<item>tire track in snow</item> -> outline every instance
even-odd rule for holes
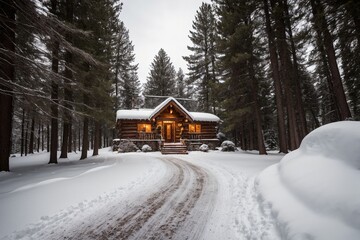
[[[259,239],[266,240],[276,240],[280,239],[278,232],[277,227],[272,216],[267,206],[260,203],[260,197],[257,189],[255,177],[248,178],[244,174],[240,174],[237,177],[238,185],[242,185],[237,193],[238,199],[238,206],[240,206],[237,211],[237,215],[235,221],[235,227],[237,230],[238,234],[241,239],[255,240]]]
[[[78,227],[70,233],[66,234],[62,239],[77,239],[81,238],[98,239],[199,239],[205,227],[208,218],[212,212],[217,191],[217,184],[215,178],[211,176],[203,169],[188,162],[171,157],[164,157],[159,159],[164,161],[169,169],[170,177],[162,182],[157,191],[152,193],[136,203],[130,205],[126,212],[116,211],[116,206],[110,207],[107,212],[98,214],[96,223],[87,222]]]

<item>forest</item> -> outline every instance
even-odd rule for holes
[[[182,57],[187,63],[188,69],[176,69],[165,49],[160,49],[152,62],[146,83],[142,85],[138,76],[134,47],[129,35],[129,31],[121,19],[122,1],[118,0],[0,0],[0,171],[9,171],[9,160],[14,153],[25,155],[41,151],[50,151],[49,163],[58,163],[57,150],[61,151],[60,158],[67,158],[67,152],[81,151],[81,159],[87,159],[88,149],[93,149],[93,155],[97,155],[99,148],[109,146],[116,135],[114,128],[116,110],[149,107],[155,104],[143,97],[148,95],[169,96],[192,99],[191,110],[214,113],[223,120],[219,130],[244,150],[258,150],[260,154],[266,154],[267,150],[277,150],[283,153],[297,149],[305,135],[322,125],[335,121],[360,119],[360,2],[355,0],[212,0],[211,4],[203,2],[195,14],[189,37],[192,43],[188,48],[191,54]]]

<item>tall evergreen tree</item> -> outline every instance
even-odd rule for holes
[[[282,93],[282,85],[280,77],[279,68],[279,64],[276,45],[275,40],[275,35],[274,30],[271,24],[269,5],[268,0],[264,0],[263,3],[264,7],[266,30],[268,38],[268,42],[270,58],[270,63],[273,81],[274,83],[277,114],[278,130],[279,147],[280,152],[287,153],[288,149],[287,148],[286,134],[285,121],[285,115],[283,106]]]
[[[353,118],[359,121],[360,117],[360,68],[359,70],[360,61],[360,5],[359,1],[349,0],[344,1],[340,0],[328,2],[330,11],[328,11],[331,19],[335,20],[334,27],[335,35],[339,40],[336,47],[340,49],[341,65],[343,72],[342,76],[346,87],[349,101],[349,105],[351,109]]]
[[[189,76],[189,80],[197,85],[197,92],[199,103],[199,107],[202,111],[211,112],[216,112],[217,102],[216,88],[218,71],[216,64],[217,54],[215,47],[217,33],[216,32],[216,22],[214,13],[211,5],[203,2],[198,11],[196,12],[195,19],[192,26],[193,30],[190,33],[189,37],[193,44],[193,46],[188,46],[188,49],[193,53],[183,58],[188,62]]]
[[[177,94],[176,92],[176,97],[183,98],[184,98],[188,97],[186,93],[185,84],[186,86],[185,79],[185,75],[182,69],[180,67],[178,71],[176,74],[176,88]]]
[[[13,116],[13,94],[11,84],[15,79],[14,56],[9,56],[6,52],[15,52],[15,18],[16,10],[14,1],[0,1],[0,15],[2,20],[0,22],[0,93],[0,112],[1,110],[0,119],[0,171],[9,171],[9,159],[11,147],[12,118]]]
[[[121,108],[128,109],[132,109],[140,105],[140,83],[136,70],[131,70],[133,71],[122,73],[123,78],[120,84],[121,88],[119,92],[120,92],[120,104]]]
[[[176,74],[174,67],[169,57],[163,49],[160,49],[158,53],[151,64],[149,75],[146,82],[144,86],[144,92],[143,90],[144,95],[170,96],[177,94],[174,87],[176,84],[175,80]],[[152,103],[149,105],[153,105],[157,103]]]
[[[120,22],[115,39],[115,51],[113,63],[114,68],[115,82],[115,95],[116,99],[115,106],[115,111],[120,107],[130,109],[135,107],[139,102],[140,86],[140,82],[137,75],[138,64],[133,63],[135,60],[134,47],[129,37],[129,32],[126,28],[123,22]]]
[[[252,16],[257,6],[251,1],[242,1],[244,2],[216,0],[216,13],[220,16],[219,25],[219,30],[220,38],[219,45],[222,52],[222,61],[223,71],[228,73],[225,77],[224,90],[226,97],[223,103],[223,107],[226,111],[225,117],[228,122],[228,130],[235,132],[235,137],[238,136],[236,132],[240,132],[242,145],[243,149],[258,149],[260,154],[266,154],[263,135],[262,124],[262,119],[260,111],[259,90],[259,76],[258,71],[259,63],[257,54],[260,47],[255,39],[255,33],[254,29],[256,24]]]
[[[60,158],[67,158],[67,154],[70,147],[71,149],[71,140],[72,118],[71,114],[72,106],[69,102],[73,100],[71,86],[73,78],[73,74],[71,69],[72,67],[72,53],[66,49],[64,58],[65,62],[64,77],[63,86],[64,84],[64,102],[65,100],[64,107],[65,105],[63,120],[63,130],[61,152]],[[64,17],[65,21],[69,24],[73,24],[74,10],[74,0],[65,0],[64,6],[65,10]],[[72,38],[73,38],[71,33],[67,33],[65,37],[69,43],[72,43]]]
[[[329,29],[329,25],[325,16],[325,12],[323,4],[320,0],[310,0],[311,9],[313,14],[313,23],[321,43],[325,50],[326,55],[325,55],[328,66],[330,71],[332,88],[329,89],[334,93],[335,102],[339,110],[341,120],[351,118],[351,114],[346,98],[339,69],[336,59],[335,49],[333,44],[334,40],[331,34]]]
[[[50,158],[49,163],[57,163],[58,138],[58,115],[59,93],[59,85],[57,79],[52,79],[51,86],[51,98],[52,102],[51,105],[51,137]],[[56,39],[52,39],[51,42],[52,59],[51,60],[51,67],[53,74],[57,74],[59,70],[59,43]],[[59,14],[58,13],[58,0],[51,0],[50,4],[51,4],[50,12],[55,15]]]

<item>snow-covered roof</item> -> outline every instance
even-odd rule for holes
[[[174,98],[172,97],[170,97],[168,98],[157,106],[153,111],[153,113],[149,116],[149,120],[150,119],[154,116],[169,103],[172,101],[186,114],[193,120],[193,118],[191,114]]]
[[[220,120],[220,118],[215,115],[210,113],[200,112],[190,112],[193,117],[194,121],[204,121],[215,122],[219,122]]]
[[[129,110],[118,110],[116,120],[120,119],[137,120],[146,120],[150,119],[149,117],[153,111],[153,109],[133,109]]]
[[[198,121],[219,122],[220,118],[213,114],[201,112],[190,112],[178,102],[175,98],[169,97],[155,108],[156,109],[140,109],[122,110],[118,110],[117,113],[116,120],[120,119],[137,120],[149,120],[154,116],[163,108],[169,103],[172,101],[185,113],[190,117],[192,121]]]

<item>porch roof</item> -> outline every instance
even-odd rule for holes
[[[122,119],[133,120],[149,120],[163,109],[168,104],[172,101],[173,102],[187,115],[194,121],[220,122],[220,118],[213,114],[201,112],[190,112],[185,109],[177,100],[171,97],[169,98],[168,98],[160,104],[154,109],[140,109],[122,110],[118,110],[117,113],[116,120]]]

